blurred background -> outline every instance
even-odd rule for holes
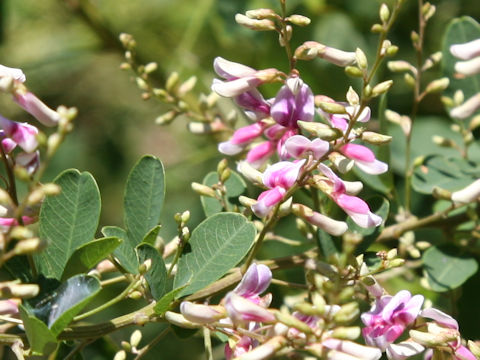
[[[204,175],[214,168],[219,159],[215,143],[204,137],[192,135],[185,130],[186,121],[179,119],[170,126],[160,127],[154,124],[154,119],[168,109],[155,100],[143,101],[130,72],[120,71],[119,66],[123,60],[123,51],[118,41],[119,32],[127,32],[134,36],[138,44],[139,59],[144,63],[155,61],[160,65],[154,76],[160,86],[172,71],[178,71],[183,81],[194,73],[198,78],[196,91],[208,93],[214,75],[212,67],[213,59],[218,56],[259,69],[273,67],[286,71],[288,64],[275,34],[252,32],[235,24],[234,15],[250,9],[264,7],[280,8],[276,0],[0,0],[0,64],[22,68],[27,77],[27,86],[53,109],[62,104],[77,107],[79,111],[74,130],[57,155],[46,177],[52,180],[62,169],[73,168],[91,172],[97,180],[102,196],[102,212],[101,225],[122,225],[123,188],[129,170],[142,155],[148,153],[159,157],[166,167],[167,191],[166,203],[162,218],[162,236],[167,240],[175,234],[174,213],[190,209],[192,214],[192,225],[201,221],[203,215],[198,197],[189,189],[192,181],[201,182]],[[377,37],[369,32],[371,25],[377,21],[380,0],[287,0],[289,12],[309,16],[313,21],[307,28],[294,28],[293,47],[307,40],[313,40],[348,51],[360,47],[372,57],[376,49]],[[320,61],[299,64],[302,77],[312,88],[315,94],[324,94],[336,99],[343,99],[352,80],[345,77],[342,69]],[[433,0],[438,12],[428,26],[425,45],[427,54],[440,50],[445,27],[454,16],[469,15],[478,20],[480,11],[477,0]],[[183,340],[170,333],[145,359],[203,359],[203,341],[199,336]],[[401,48],[396,58],[413,60],[414,56],[410,42],[410,32],[417,27],[417,5],[415,1],[407,1],[389,39]],[[112,358],[121,339],[126,338],[133,329],[113,334],[107,341],[96,342],[86,348],[91,360]],[[388,106],[399,113],[410,113],[411,92],[400,80],[393,88],[388,99]],[[430,96],[423,102],[419,115],[447,124],[439,97]],[[5,95],[0,101],[2,115],[18,121],[30,121]],[[478,329],[479,317],[473,323],[467,312],[461,313],[466,321],[462,328],[466,337],[480,337]],[[162,329],[160,324],[146,326],[144,336],[147,341]],[[471,291],[460,299],[475,299],[478,280],[463,287]],[[431,211],[419,195],[414,213],[420,214]],[[126,301],[121,311],[125,312],[138,306],[132,301]],[[383,67],[378,74],[380,80],[393,77]],[[281,248],[272,247],[270,255],[282,252]],[[222,345],[216,350],[222,353]]]

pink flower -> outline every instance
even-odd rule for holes
[[[286,150],[289,155],[295,158],[299,158],[306,155],[311,154],[313,158],[317,160],[327,153],[329,149],[329,143],[318,138],[311,140],[301,135],[295,135],[290,137],[286,140],[285,145]]]
[[[225,307],[228,315],[234,324],[245,324],[249,322],[256,322],[271,323],[275,321],[275,316],[264,307],[250,300],[239,295],[232,291],[227,294],[225,298]]]
[[[258,345],[258,342],[247,336],[242,336],[240,340],[236,343],[233,349],[231,348],[229,343],[227,342],[225,346],[225,354],[226,360],[230,360],[236,358],[237,358],[247,353],[251,350],[256,346]]]
[[[180,305],[180,310],[183,316],[189,321],[196,323],[202,324],[206,324],[214,322],[225,317],[225,311],[218,306],[212,306],[201,304],[197,304],[187,301],[183,301]]]
[[[297,121],[312,121],[314,116],[314,99],[313,94],[309,87],[299,78],[289,78],[284,86],[283,85],[277,94],[271,109],[271,116],[277,123],[283,126],[294,129],[298,129]]]
[[[233,291],[237,294],[256,303],[260,303],[259,295],[265,291],[270,284],[272,278],[272,274],[270,269],[266,265],[253,263],[249,267],[247,271],[244,275],[241,281]]]
[[[265,186],[271,189],[263,192],[262,192],[257,200],[257,203],[252,206],[252,210],[257,216],[262,217],[266,216],[276,204],[282,201],[285,192],[295,183],[306,160],[304,159],[294,162],[282,161],[268,167],[262,176],[262,180]]]
[[[323,347],[330,349],[327,358],[332,360],[341,359],[348,359],[371,360],[377,360],[381,358],[382,353],[379,349],[371,347],[361,345],[351,341],[337,339],[333,338],[330,338],[325,340],[321,343]]]
[[[0,300],[0,314],[3,315],[16,315],[18,312],[18,307],[21,302],[19,299],[9,299],[7,300]]]
[[[343,145],[339,150],[347,157],[354,160],[355,165],[359,167],[363,171],[369,174],[373,174],[373,175],[385,173],[389,169],[387,164],[376,159],[374,153],[370,149],[365,146],[357,144],[350,143]]]
[[[329,195],[352,219],[358,226],[366,228],[373,226],[379,226],[382,222],[382,218],[379,216],[371,212],[367,203],[363,200],[357,197],[346,194],[346,188],[343,182],[330,168],[323,164],[319,164],[319,168],[329,180],[331,188]]]
[[[246,161],[253,167],[258,169],[275,153],[276,149],[275,143],[271,141],[265,141],[256,145],[247,153],[246,157]]]
[[[402,334],[407,326],[413,323],[418,316],[424,299],[422,295],[416,295],[412,297],[408,291],[402,290],[394,296],[384,295],[376,300],[371,310],[361,315],[361,320],[367,326],[361,330],[368,345],[377,347],[384,351]],[[390,353],[394,353],[399,350],[394,348],[389,350]]]
[[[2,142],[2,145],[4,145],[4,151],[8,153],[12,151],[14,147],[18,144],[22,149],[28,153],[34,152],[38,145],[37,136],[38,132],[37,128],[27,123],[19,123],[12,121],[0,116],[0,128],[2,128],[5,136],[11,139],[11,141]]]
[[[218,56],[214,61],[214,68],[216,73],[223,78],[227,80],[225,81],[214,79],[212,86],[212,90],[218,94],[225,97],[235,97],[252,90],[255,90],[256,87],[265,82],[271,81],[278,76],[278,70],[274,69],[269,69],[257,71],[257,70],[241,64],[229,61]],[[257,98],[256,93],[251,96]]]
[[[458,332],[459,328],[458,322],[453,318],[449,315],[437,309],[433,308],[429,308],[424,310],[420,313],[420,316],[434,320],[438,324],[447,329],[452,329]],[[462,345],[460,341],[454,341],[449,343],[454,353],[454,359],[459,360],[476,360],[476,357],[471,353],[469,349]],[[432,359],[432,351],[428,351],[426,355],[426,359]]]
[[[260,122],[259,122],[240,128],[235,131],[233,135],[228,141],[220,143],[218,146],[219,151],[224,154],[229,155],[235,155],[239,153],[251,142],[262,134],[265,126]]]

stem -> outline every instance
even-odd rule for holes
[[[203,332],[205,351],[205,356],[206,360],[213,360],[212,344],[211,340],[211,336],[210,331],[207,327],[203,327]]]
[[[110,285],[124,281],[125,281],[129,280],[123,275],[122,275],[109,279],[105,280],[100,282],[100,284],[102,288],[106,286]]]
[[[88,317],[101,311],[122,300],[127,296],[130,291],[130,290],[134,289],[140,285],[141,284],[141,280],[137,280],[131,283],[130,283],[128,287],[123,290],[120,294],[113,298],[111,300],[92,310],[74,317],[73,321],[78,321]]]
[[[416,52],[416,58],[417,62],[416,66],[417,72],[415,79],[414,96],[411,114],[410,116],[411,122],[409,131],[406,135],[405,169],[405,210],[407,214],[410,214],[411,208],[411,179],[414,171],[411,168],[411,142],[413,127],[418,111],[419,105],[425,94],[421,94],[420,90],[422,74],[423,50],[423,45],[426,22],[422,14],[423,0],[418,0],[419,34],[418,41],[414,45]]]
[[[272,284],[277,284],[275,285],[283,286],[291,288],[306,289],[308,289],[308,286],[304,284],[294,283],[272,278],[271,281]]]
[[[137,355],[134,360],[138,360],[140,359],[152,349],[164,336],[168,334],[171,329],[171,327],[167,327],[156,337],[148,344],[139,350],[138,351]]]
[[[285,49],[287,57],[288,58],[290,71],[292,71],[295,67],[295,58],[294,58],[289,39],[288,40],[287,25],[285,20],[286,18],[286,0],[282,0],[280,1],[281,5],[282,19],[281,20],[282,28],[280,31],[280,36],[282,37],[283,41],[283,45]]]
[[[0,145],[0,150],[2,158],[2,160],[4,163],[7,174],[8,179],[8,183],[7,190],[13,202],[17,207],[18,205],[18,199],[17,195],[15,178],[14,173],[13,173],[11,164],[3,148],[4,147]]]

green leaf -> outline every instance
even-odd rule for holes
[[[161,228],[161,225],[157,225],[146,234],[142,242],[145,243],[147,243],[151,245],[155,245],[156,240],[158,235]]]
[[[437,186],[452,191],[460,190],[480,177],[480,166],[465,159],[457,158],[449,158],[441,156],[430,156],[425,160],[423,165],[416,168],[413,175],[412,182],[413,188],[418,192],[426,194],[431,194],[434,187]]]
[[[30,347],[32,355],[38,355],[49,354],[53,352],[56,347],[57,342],[56,338],[50,330],[45,323],[29,313],[27,309],[22,305],[20,305],[19,308],[20,315],[22,320]]]
[[[174,288],[177,288],[187,283],[190,283],[185,290],[178,295],[183,296],[188,295],[207,286],[221,277],[242,260],[254,242],[256,231],[254,225],[250,222],[242,215],[234,213],[220,213],[211,216],[201,223],[192,233],[191,238],[186,247],[186,251],[180,259],[178,264],[178,268],[174,283]]]
[[[158,224],[164,201],[165,193],[164,169],[160,160],[154,156],[146,155],[140,159],[131,171],[127,180],[124,202],[124,219],[129,241],[135,246],[141,243],[147,233]]]
[[[58,336],[63,330],[82,309],[87,304],[96,296],[101,289],[100,283],[98,279],[92,276],[84,275],[78,275],[69,279],[54,290],[44,294],[42,299],[36,299],[37,303],[31,312],[37,317],[45,322],[53,335]]]
[[[151,266],[149,270],[144,274],[146,280],[150,288],[150,291],[154,299],[157,300],[167,293],[168,289],[168,283],[166,267],[162,257],[159,253],[158,250],[151,245],[147,243],[142,243],[136,248],[138,259],[138,264],[143,264],[146,260],[151,259]]]
[[[441,246],[439,247],[433,246],[426,251],[423,256],[424,267],[426,272],[429,285],[434,291],[441,292],[452,290],[460,286],[469,278],[477,272],[478,268],[478,264],[475,258],[465,255],[463,251],[452,246]]]
[[[66,265],[62,278],[65,279],[77,274],[86,272],[95,266],[99,262],[104,259],[118,247],[122,242],[122,240],[116,237],[106,237],[104,238],[96,239],[79,247],[70,258]]]
[[[102,234],[107,237],[116,237],[122,240],[121,244],[114,250],[113,254],[117,259],[120,264],[126,272],[133,274],[138,274],[138,263],[135,251],[135,245],[131,243],[126,231],[118,227],[112,226],[107,226],[102,228]]]
[[[464,16],[459,18],[453,19],[448,26],[445,35],[442,51],[443,55],[442,59],[443,71],[443,75],[450,78],[450,85],[445,91],[445,95],[452,97],[457,90],[462,90],[465,96],[465,100],[480,92],[480,75],[470,76],[463,79],[457,79],[455,76],[455,63],[461,60],[454,57],[450,52],[450,45],[459,44],[471,41],[480,38],[480,25],[471,17]]]
[[[225,182],[227,204],[229,208],[233,208],[238,197],[244,193],[247,187],[246,183],[240,175],[233,171],[232,170],[230,178]],[[222,204],[216,199],[211,197],[201,196],[201,203],[205,213],[207,217],[217,213],[222,212],[223,208]],[[217,184],[219,180],[217,172],[209,172],[203,180],[203,184],[209,186]]]
[[[66,170],[57,177],[54,182],[60,186],[62,191],[59,195],[46,198],[41,207],[39,231],[40,238],[48,241],[49,245],[43,252],[35,256],[35,262],[41,273],[48,277],[60,279],[67,262],[76,249],[93,239],[98,225],[101,203],[98,187],[92,175],[86,172],[81,173],[77,170]]]
[[[331,256],[339,253],[336,242],[335,241],[330,234],[319,228],[318,231],[318,246],[321,252],[321,255],[326,259],[327,259]]]
[[[185,285],[179,288],[177,288],[171,291],[166,294],[159,300],[157,302],[154,307],[154,310],[156,314],[162,316],[166,311],[170,310],[171,305],[177,296],[188,284]]]

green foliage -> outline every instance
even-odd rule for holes
[[[128,272],[134,274],[138,274],[138,264],[136,256],[134,249],[135,244],[130,243],[126,231],[119,227],[111,226],[106,226],[101,229],[103,235],[109,237],[116,237],[122,240],[121,244],[114,250],[113,254],[118,260],[123,269]]]
[[[20,315],[24,325],[26,334],[30,345],[31,350],[33,355],[39,355],[51,353],[56,347],[57,340],[46,324],[27,311],[24,306],[20,305],[19,307]]]
[[[138,263],[143,264],[146,260],[151,260],[151,266],[144,275],[147,282],[150,288],[150,292],[155,300],[158,300],[164,296],[168,292],[169,288],[167,278],[167,273],[164,261],[158,250],[148,243],[142,243],[136,248],[138,259]]]
[[[63,272],[62,279],[67,279],[73,275],[86,272],[92,268],[111,253],[121,244],[122,240],[116,237],[106,237],[104,238],[96,239],[81,246],[75,251],[68,261]]]
[[[461,61],[450,54],[450,45],[459,44],[471,41],[480,38],[480,24],[472,18],[467,16],[453,19],[449,24],[446,31],[442,49],[443,61],[443,74],[450,79],[450,84],[445,93],[452,97],[457,90],[462,90],[466,100],[480,91],[480,74],[461,79],[455,78],[455,71],[454,67],[456,62]]]
[[[227,207],[232,208],[235,206],[235,199],[237,198],[245,192],[247,186],[245,182],[241,176],[236,173],[237,172],[232,171],[229,179],[225,182]],[[222,204],[216,199],[210,197],[202,196],[201,199],[202,206],[207,217],[217,213],[221,212],[223,208]],[[217,172],[209,172],[203,180],[203,184],[209,186],[217,184],[219,180]]]
[[[480,177],[480,166],[467,160],[458,158],[449,158],[441,156],[429,156],[422,165],[415,169],[412,181],[412,185],[415,190],[421,193],[427,194],[431,194],[434,187],[437,186],[444,189],[452,191],[459,190],[468,185]]]
[[[426,272],[429,285],[434,291],[443,292],[455,289],[462,285],[465,281],[477,272],[478,268],[478,264],[474,257],[466,255],[464,251],[451,246],[445,246],[437,247],[435,246],[428,249],[423,256],[424,267]]]
[[[124,203],[124,217],[127,234],[129,241],[134,244],[139,244],[143,240],[145,235],[149,232],[158,224],[165,197],[165,177],[163,165],[159,159],[153,156],[147,155],[141,158],[130,172],[126,185]]]
[[[91,241],[94,237],[98,224],[101,204],[99,190],[93,177],[87,172],[81,173],[77,170],[66,170],[55,179],[55,183],[61,187],[62,191],[60,195],[46,198],[40,212],[40,226],[39,231],[41,239],[48,241],[49,245],[43,252],[35,256],[35,263],[41,273],[48,277],[60,279],[69,259],[79,247]]]
[[[172,307],[172,303],[180,292],[185,289],[188,285],[188,284],[185,285],[180,287],[172,290],[166,294],[160,299],[157,302],[154,307],[154,310],[156,314],[161,316],[162,315]]]
[[[243,216],[239,214],[231,213],[219,213],[208,218],[199,225],[192,233],[191,238],[178,264],[178,268],[174,283],[174,289],[189,283],[184,290],[180,292],[179,296],[185,296],[203,288],[221,277],[242,260],[252,245],[254,241],[256,231],[254,225]]]

